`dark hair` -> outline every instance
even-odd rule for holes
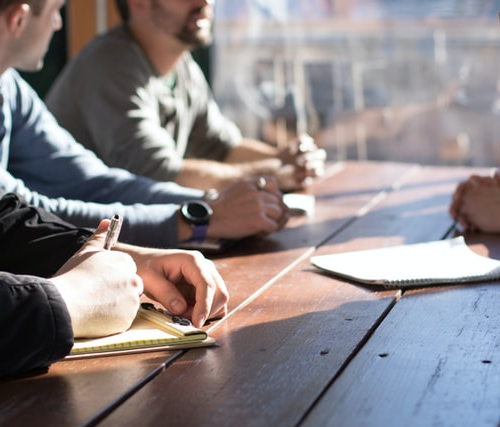
[[[115,0],[115,4],[121,18],[124,23],[128,22],[130,14],[129,11],[127,0]]]
[[[32,11],[35,16],[40,15],[44,8],[47,0],[0,0],[0,12],[5,10],[8,7],[19,4],[23,3],[27,3],[30,7]]]

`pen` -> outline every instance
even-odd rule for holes
[[[111,220],[107,233],[105,238],[104,249],[109,250],[114,246],[118,239],[122,224],[122,218],[117,213]]]

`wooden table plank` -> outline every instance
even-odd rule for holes
[[[286,230],[264,239],[247,239],[224,256],[215,260],[231,291],[231,309],[236,307],[307,253],[325,238],[348,224],[361,208],[382,190],[386,189],[411,169],[413,165],[395,164],[352,164],[334,166],[322,180],[318,180],[313,189],[318,199],[315,216],[311,218],[294,218]],[[79,425],[124,398],[157,372],[168,359],[179,353],[160,352],[138,355],[96,359],[67,361],[54,364],[47,375],[23,379],[0,381],[0,425],[4,422],[10,426],[25,425],[33,421],[50,425]],[[205,352],[210,356],[211,350],[197,350],[193,355]],[[222,328],[218,334],[220,338],[224,338]]]
[[[500,283],[423,290],[406,295],[395,306],[372,337],[312,411],[303,426],[336,426],[340,425],[357,426],[498,426],[500,419],[499,405],[500,399],[500,361],[497,353],[500,343]]]
[[[74,426],[81,425],[85,420],[128,393],[150,375],[154,375],[161,365],[177,353],[171,352],[163,352],[144,355],[132,355],[57,362],[47,375],[6,380],[0,381],[0,425],[11,427],[33,425],[55,425]]]
[[[397,291],[378,292],[340,282],[316,271],[308,264],[312,251],[304,255],[300,263],[245,306],[239,308],[217,326],[214,333],[222,347],[203,356],[192,351],[142,389],[104,421],[103,425],[132,425],[139,420],[138,413],[143,423],[154,425],[166,419],[173,424],[188,426],[203,425],[240,425],[251,426],[274,425],[296,425],[338,373],[396,301]],[[416,240],[442,237],[452,225],[447,210],[450,193],[457,181],[468,175],[467,171],[431,170],[416,168],[406,175],[394,192],[389,189],[367,212],[334,237],[331,242],[340,241],[343,248],[359,249],[361,239],[366,244],[386,243],[395,239]],[[148,400],[155,395],[155,405],[149,405]],[[411,227],[406,227],[410,217]],[[365,237],[366,230],[372,231]]]

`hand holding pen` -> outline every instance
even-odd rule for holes
[[[105,239],[104,245],[104,249],[111,250],[116,243],[118,239],[121,229],[123,218],[116,214],[111,220]]]
[[[94,337],[108,335],[126,330],[136,316],[144,286],[142,279],[137,273],[138,267],[132,255],[122,251],[114,250],[103,250],[104,240],[108,249],[112,248],[112,242],[117,240],[120,222],[120,218],[116,217],[112,220],[102,220],[93,235],[89,237],[83,246],[49,279],[57,288],[68,309],[71,319],[71,323],[74,337]]]

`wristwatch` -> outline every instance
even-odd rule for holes
[[[188,201],[183,203],[180,210],[181,216],[192,228],[193,232],[191,240],[201,241],[205,239],[210,219],[213,213],[212,208],[205,202],[201,200],[195,200],[193,201]]]

